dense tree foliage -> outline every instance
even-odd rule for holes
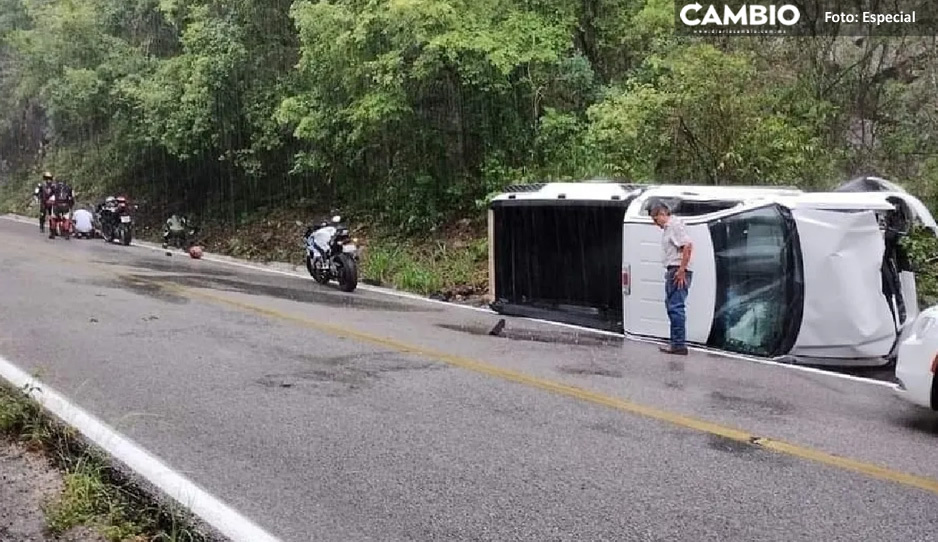
[[[906,184],[931,201],[936,195],[928,180],[938,171],[938,68],[934,38],[677,38],[673,31],[673,2],[665,0],[227,0],[0,0],[0,174],[34,175],[38,168],[53,169],[87,190],[122,188],[163,208],[208,211],[235,220],[253,211],[305,202],[366,212],[387,226],[420,229],[475,212],[486,196],[509,182],[610,176],[627,179],[727,184],[792,184],[814,188],[830,186],[856,174],[880,174]]]

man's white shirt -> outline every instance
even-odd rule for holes
[[[88,211],[84,209],[79,209],[74,212],[73,215],[76,233],[91,233],[93,229],[92,214]]]

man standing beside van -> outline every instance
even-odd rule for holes
[[[693,273],[688,267],[692,252],[692,243],[681,220],[672,216],[670,208],[663,203],[658,203],[651,210],[651,218],[662,230],[662,258],[665,269],[665,302],[670,324],[670,346],[659,348],[662,352],[678,355],[687,355],[686,336],[686,321],[685,304]]]

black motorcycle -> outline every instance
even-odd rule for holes
[[[116,240],[125,246],[130,245],[133,235],[134,224],[131,212],[131,207],[125,197],[117,197],[112,206],[105,206],[100,209],[98,218],[101,226],[101,234],[105,241],[110,243]]]
[[[358,249],[354,240],[350,238],[349,228],[341,223],[341,216],[334,216],[331,222],[322,222],[316,228],[309,227],[304,236],[304,240],[306,247],[306,265],[309,273],[319,284],[325,284],[332,280],[336,280],[341,290],[348,292],[355,290],[358,282]]]

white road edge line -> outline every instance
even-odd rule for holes
[[[890,382],[833,372],[820,369],[727,352],[691,346],[690,350],[713,355],[732,360],[759,364],[861,383],[896,388],[897,384]],[[490,309],[436,300],[405,292],[362,284],[357,288],[380,294],[432,304],[444,305],[451,308],[473,311],[491,315],[499,315],[496,311]],[[655,344],[663,344],[662,341],[626,333],[618,333],[559,322],[526,317],[526,320],[552,326],[644,343]],[[255,271],[298,278],[307,278],[303,273],[286,271],[238,261],[233,258],[206,254],[201,259],[213,263],[243,268]],[[160,246],[149,242],[134,240],[131,246],[162,252],[167,251]],[[8,213],[0,218],[22,223],[35,224],[34,220]]]
[[[277,542],[281,541],[203,489],[173,470],[162,461],[79,407],[71,403],[60,394],[23,371],[10,361],[0,356],[0,375],[14,387],[22,389],[28,385],[31,396],[47,410],[80,432],[93,443],[126,465],[201,519],[235,542]]]

